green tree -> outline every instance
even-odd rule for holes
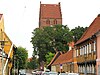
[[[26,49],[27,48],[19,47],[18,46],[16,53],[17,60],[16,64],[19,70],[20,69],[25,69],[27,65],[28,53]]]
[[[49,52],[56,53],[58,51],[67,51],[68,49],[68,45],[66,44],[72,40],[71,34],[72,35],[70,32],[70,30],[67,26],[66,24],[66,26],[62,25],[54,25],[56,26],[46,27],[45,27],[41,29],[37,28],[32,32],[33,36],[32,35],[31,41],[33,45],[34,50],[33,54],[34,52],[34,55],[38,55],[39,57],[39,62],[44,61],[46,61],[45,55]]]
[[[33,56],[31,61],[28,61],[27,66],[28,69],[36,69],[38,66],[38,61],[36,57],[34,56]]]
[[[71,30],[72,35],[74,36],[74,42],[77,42],[81,37],[87,28],[86,26],[85,28],[83,27],[77,26],[79,27],[75,27],[75,28]]]
[[[53,58],[55,54],[50,52],[49,52],[45,55],[46,59],[46,64],[49,64],[52,59]]]

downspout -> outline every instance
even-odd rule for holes
[[[9,56],[10,57],[11,52],[13,48],[13,44],[12,43],[8,56],[6,62],[4,66],[3,73],[3,75],[6,68],[8,61]]]

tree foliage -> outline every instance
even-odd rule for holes
[[[83,27],[77,26],[79,27],[75,27],[75,28],[71,30],[72,35],[74,36],[74,42],[77,42],[81,37],[87,28],[86,26],[85,28]]]
[[[28,61],[27,66],[28,69],[36,69],[38,66],[39,65],[38,62],[37,58],[34,56],[33,56],[31,61]]]
[[[16,53],[17,60],[16,65],[19,69],[25,69],[27,65],[28,53],[26,49],[22,47],[18,47]]]
[[[62,25],[54,25],[56,26],[47,27],[41,28],[43,29],[37,28],[32,32],[33,36],[32,35],[31,41],[33,45],[34,50],[33,54],[36,55],[40,56],[39,57],[39,61],[41,62],[42,61],[46,61],[45,55],[49,52],[56,53],[58,51],[67,51],[68,49],[68,45],[66,44],[72,40],[72,34],[71,36],[70,30],[67,26],[66,24],[66,26]]]
[[[53,58],[55,54],[50,52],[49,52],[45,55],[46,59],[46,64],[49,64],[52,59]]]

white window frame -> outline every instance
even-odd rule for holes
[[[89,66],[87,66],[87,73],[89,73]]]
[[[87,45],[87,55],[89,53],[88,44]]]
[[[92,73],[94,73],[94,65],[92,63]]]
[[[87,52],[86,51],[86,47],[87,47],[85,44],[84,48],[85,46],[85,55]]]
[[[90,73],[92,73],[92,68],[91,70],[92,66],[90,64]]]
[[[82,53],[83,56],[83,47],[81,47]]]
[[[93,52],[91,50],[91,43],[89,43],[89,53]]]
[[[96,41],[94,41],[94,53],[96,50]]]
[[[83,45],[84,55],[85,53],[85,47]]]
[[[83,66],[83,74],[85,71],[85,66]]]

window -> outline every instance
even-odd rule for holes
[[[82,55],[82,51],[80,46],[80,55]]]
[[[57,20],[55,18],[54,23],[55,24],[57,24]]]
[[[90,64],[90,72],[88,73],[92,73],[92,68]]]
[[[96,50],[96,41],[94,41],[94,53]]]
[[[89,73],[89,66],[87,64],[87,73]]]
[[[76,51],[76,56],[78,56],[78,48]]]
[[[85,67],[83,65],[83,74],[85,71]]]
[[[84,56],[84,47],[82,47],[82,53]]]
[[[50,24],[50,20],[48,19],[47,18],[46,24]]]
[[[91,43],[89,43],[89,53],[91,53]]]
[[[78,70],[80,73],[80,67],[79,65]]]
[[[85,47],[85,55],[86,53],[86,45]]]
[[[81,69],[80,71],[82,74],[82,66],[79,68]]]
[[[87,45],[87,55],[88,53],[88,43]]]
[[[94,65],[92,63],[92,73],[94,73]]]
[[[80,47],[80,55],[84,55],[83,54],[84,50],[83,52],[83,47]]]
[[[83,54],[85,54],[85,47],[83,45]]]

